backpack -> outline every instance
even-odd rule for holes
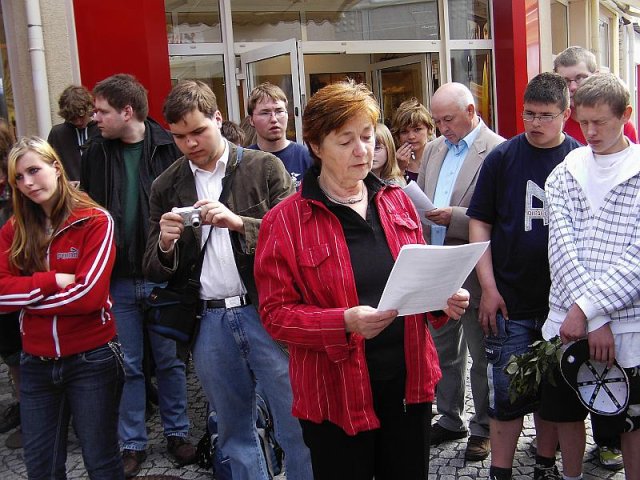
[[[284,453],[282,449],[276,441],[274,427],[270,412],[264,399],[258,394],[256,394],[257,414],[257,420],[256,425],[260,439],[263,453],[271,479],[272,478],[282,473],[283,469],[283,463]]]
[[[211,409],[207,419],[207,428],[197,447],[197,464],[204,469],[212,469],[212,478],[216,480],[232,480],[229,458],[224,455],[218,445],[217,413]],[[284,453],[276,441],[272,418],[265,400],[258,394],[256,394],[257,414],[256,426],[260,440],[263,453],[269,474],[271,478],[282,473]]]

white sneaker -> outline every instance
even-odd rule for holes
[[[619,470],[623,468],[623,459],[621,450],[616,448],[604,446],[600,446],[598,449],[598,458],[599,462],[603,468],[611,470]]]

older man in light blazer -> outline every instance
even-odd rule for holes
[[[460,83],[450,83],[440,86],[431,99],[431,115],[442,136],[428,144],[424,153],[417,183],[438,208],[426,214],[433,225],[425,230],[427,243],[439,245],[456,245],[469,243],[467,208],[473,194],[477,178],[484,159],[495,146],[505,140],[490,130],[477,115],[473,97],[468,88]],[[437,407],[440,417],[431,432],[431,444],[436,445],[442,442],[464,438],[470,434],[464,458],[471,461],[484,460],[490,453],[488,406],[487,363],[484,347],[484,335],[478,320],[478,309],[481,291],[474,271],[463,286],[471,292],[471,304],[466,313],[459,322],[449,322],[438,330],[431,329],[438,353],[443,376],[437,387]],[[475,411],[467,430],[465,408],[465,380],[467,368],[467,347],[471,355],[473,362],[470,375]]]

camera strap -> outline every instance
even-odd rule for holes
[[[196,262],[192,265],[188,283],[188,289],[196,289],[199,293],[200,283],[200,279],[206,248],[212,233],[214,227],[210,227],[209,233]],[[223,184],[221,193],[218,201],[226,205],[226,201],[230,193],[236,171],[242,160],[244,148],[238,145],[237,150],[236,162],[222,181]]]

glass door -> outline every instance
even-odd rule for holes
[[[300,142],[302,141],[302,113],[305,103],[305,92],[303,64],[298,42],[295,38],[245,52],[240,55],[242,74],[244,78],[244,97],[247,98],[252,89],[261,83],[268,82],[278,86],[284,91],[288,99],[289,121],[287,128],[287,138]]]
[[[374,92],[379,101],[381,106],[384,123],[389,126],[397,107],[404,101],[413,97],[417,98],[419,102],[429,108],[430,98],[439,85],[438,53],[433,53],[407,56],[379,62],[370,65],[374,72]]]
[[[496,124],[493,108],[492,51],[488,50],[477,49],[479,50],[451,50],[451,81],[461,83],[467,86],[473,94],[475,100],[477,112],[489,128],[494,129]]]

